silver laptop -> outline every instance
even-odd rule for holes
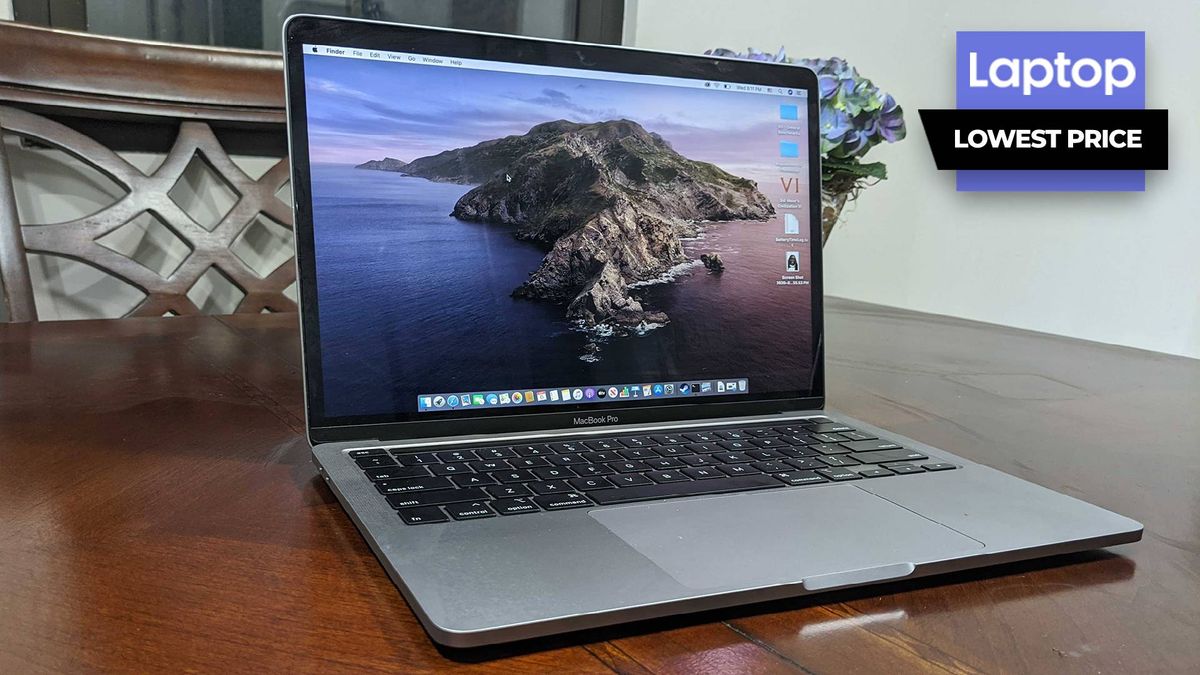
[[[817,79],[801,67],[298,15],[284,29],[309,439],[318,469],[435,642],[470,647],[933,574],[1136,541],[1142,524],[824,408]]]

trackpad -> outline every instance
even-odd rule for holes
[[[684,501],[671,501],[594,510],[589,515],[682,584],[693,589],[742,588],[802,582],[809,591],[901,577],[912,572],[912,565],[981,549],[984,544],[849,484],[810,488],[753,492]]]

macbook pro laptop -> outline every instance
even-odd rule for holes
[[[308,432],[319,471],[435,642],[469,647],[951,571],[1136,541],[1142,524],[825,408],[820,232],[819,85],[813,72],[803,67],[299,15],[284,27]]]

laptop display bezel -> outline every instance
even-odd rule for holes
[[[307,424],[311,443],[360,440],[401,440],[462,435],[500,434],[597,426],[641,424],[760,415],[824,407],[823,304],[820,207],[819,104],[816,75],[809,69],[797,66],[500,35],[298,14],[284,24],[285,81],[294,209],[294,222]],[[489,410],[487,415],[447,417],[447,413],[401,413],[327,418],[324,408],[310,176],[307,140],[307,114],[304,83],[303,44],[418,53],[507,62],[786,87],[807,92],[811,296],[813,361],[810,382],[794,391],[758,395],[754,393],[696,399],[657,399],[650,406],[636,400],[614,405],[584,403],[526,412],[513,409]]]

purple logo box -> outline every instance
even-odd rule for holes
[[[956,43],[956,85],[957,107],[964,109],[1141,109],[1145,107],[1145,32],[983,32],[959,31]],[[1126,58],[1137,68],[1136,79],[1127,87],[1113,89],[1112,95],[1106,95],[1104,81],[1093,87],[1060,87],[1055,81],[1043,88],[1033,88],[1028,96],[1021,87],[1000,88],[993,86],[970,88],[971,69],[969,55],[976,52],[976,77],[988,81],[988,68],[995,59],[1022,59],[1043,58],[1052,62],[1060,51],[1073,61],[1085,58],[1095,59],[1103,66],[1106,59]],[[1145,191],[1145,172],[1138,170],[1028,170],[1016,171],[994,170],[959,170],[957,174],[957,191]],[[1090,70],[1080,74],[1086,79]]]

